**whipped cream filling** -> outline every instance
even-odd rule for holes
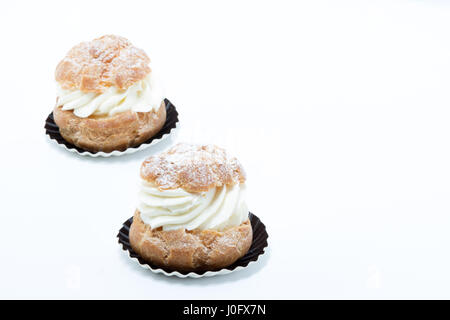
[[[186,191],[181,188],[165,190],[160,190],[142,179],[140,189],[138,210],[140,211],[141,219],[153,229],[161,227],[165,230],[185,229],[190,230],[197,229],[201,230],[210,229],[220,231],[232,226],[238,226],[248,218],[248,210],[245,199],[245,194],[246,188],[245,184],[236,184],[232,186],[224,186],[211,189],[205,192],[191,193]]]
[[[136,112],[149,112],[153,110],[158,110],[164,97],[162,88],[159,85],[155,78],[153,70],[142,80],[137,82],[125,90],[122,90],[115,87],[109,87],[106,91],[101,93],[83,92],[80,90],[65,90],[57,83],[57,97],[58,95],[57,105],[62,106],[62,110],[72,110],[75,115],[81,118],[85,118],[92,115],[101,116],[112,116],[118,113],[130,110]]]

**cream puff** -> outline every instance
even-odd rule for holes
[[[125,38],[113,35],[106,35],[88,42],[81,43],[72,48],[56,67],[55,76],[57,84],[57,101],[53,111],[55,123],[58,125],[61,136],[67,141],[79,147],[92,152],[102,151],[109,152],[116,150],[122,151],[129,147],[136,146],[147,140],[159,132],[166,120],[166,112],[162,90],[149,65],[150,59],[143,50],[135,47]]]
[[[193,271],[216,270],[230,265],[246,254],[252,243],[252,229],[248,216],[248,210],[245,197],[246,191],[244,170],[236,158],[230,156],[222,149],[213,145],[202,145],[178,144],[166,152],[148,158],[141,164],[140,179],[139,204],[135,212],[129,234],[131,247],[145,260],[157,266],[180,271]]]

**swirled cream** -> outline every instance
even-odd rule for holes
[[[153,110],[158,110],[164,97],[162,88],[158,85],[158,81],[155,81],[153,71],[142,80],[137,82],[125,90],[121,90],[115,87],[109,87],[106,91],[101,93],[85,92],[78,90],[66,90],[57,85],[57,92],[58,98],[57,102],[58,106],[62,106],[62,110],[72,110],[75,115],[81,118],[85,118],[92,115],[99,116],[111,116],[129,110],[137,112],[149,112]]]
[[[232,226],[238,226],[248,218],[248,209],[245,200],[245,184],[236,184],[232,186],[225,185],[221,187],[213,188],[205,192],[193,193],[188,192],[180,188],[176,189],[160,190],[142,179],[140,189],[138,210],[140,211],[141,219],[153,229],[161,227],[165,230],[173,230],[182,228],[188,230],[198,229],[200,230],[211,229],[220,231]]]

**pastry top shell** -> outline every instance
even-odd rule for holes
[[[78,89],[84,92],[93,92],[100,93],[105,91],[109,87],[114,86],[120,89],[126,89],[138,81],[146,77],[151,71],[149,66],[150,60],[144,51],[132,45],[126,38],[114,35],[106,35],[88,42],[83,42],[73,47],[59,63],[56,68],[55,73],[55,79],[60,84],[63,89],[75,90]]]
[[[195,145],[182,143],[176,145],[164,153],[149,157],[142,163],[140,172],[141,178],[161,189],[160,190],[181,188],[189,192],[203,192],[215,187],[220,187],[224,185],[232,185],[245,182],[245,173],[240,163],[235,157],[231,157],[221,148],[214,145]]]

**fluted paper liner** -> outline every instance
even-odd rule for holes
[[[59,131],[59,128],[54,121],[53,112],[50,113],[45,122],[45,126],[46,134],[55,142],[60,146],[71,152],[77,153],[84,156],[99,157],[119,156],[125,154],[130,154],[147,148],[161,141],[167,137],[177,129],[179,120],[178,119],[178,113],[175,107],[168,99],[164,99],[166,110],[166,120],[160,131],[155,135],[149,139],[135,147],[130,147],[123,151],[114,150],[114,151],[106,153],[101,151],[97,152],[91,152],[67,142],[61,135]]]
[[[143,267],[149,269],[153,272],[158,273],[162,273],[167,276],[176,276],[182,278],[191,277],[196,278],[212,276],[222,274],[227,274],[246,267],[251,263],[257,261],[260,255],[264,254],[264,251],[268,244],[267,240],[268,236],[265,225],[260,220],[257,216],[249,212],[249,218],[253,232],[253,237],[251,246],[249,250],[245,255],[230,266],[217,270],[194,272],[189,272],[173,270],[168,268],[156,266],[146,261],[137,254],[132,248],[129,241],[129,231],[134,217],[132,217],[125,221],[117,236],[119,244],[121,244],[123,250],[128,252],[130,258],[138,262]]]

